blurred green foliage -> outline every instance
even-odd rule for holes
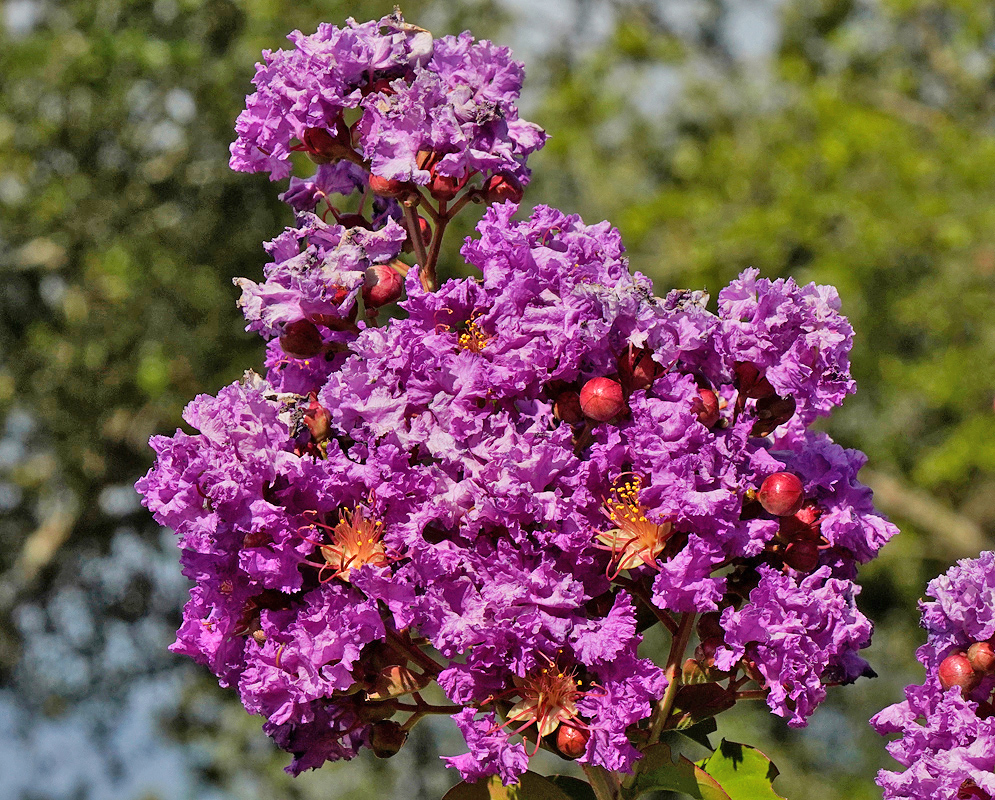
[[[878,795],[870,776],[889,760],[865,720],[919,676],[912,657],[918,638],[914,604],[927,579],[990,540],[995,527],[995,437],[992,432],[995,379],[995,6],[985,0],[798,0],[781,10],[769,52],[743,45],[760,34],[735,16],[744,3],[699,0],[682,16],[666,3],[626,0],[615,3],[581,2],[529,62],[529,117],[547,127],[553,138],[532,163],[536,177],[526,197],[619,225],[635,268],[653,277],[658,287],[720,288],[744,267],[837,286],[857,334],[853,369],[860,391],[827,426],[841,443],[864,450],[881,479],[879,497],[905,531],[863,575],[863,608],[880,624],[871,657],[883,678],[836,691],[807,734],[792,733],[765,713],[736,709],[723,733],[769,749],[784,774],[778,786],[787,797],[870,798]],[[260,274],[261,244],[291,219],[265,177],[234,174],[227,169],[227,143],[261,49],[279,47],[288,30],[389,12],[385,3],[203,0],[69,0],[37,7],[39,18],[19,32],[9,23],[0,58],[0,353],[0,408],[10,420],[19,411],[35,422],[24,455],[0,463],[7,512],[0,522],[0,599],[4,615],[70,579],[76,553],[107,549],[119,517],[98,501],[109,487],[130,484],[149,466],[148,435],[176,427],[182,406],[198,392],[213,392],[261,360],[259,341],[243,333],[231,277]],[[209,719],[186,713],[173,721],[173,735],[204,749],[206,778],[246,798],[246,763],[261,794],[317,796],[330,786],[322,777],[295,784],[277,774],[277,759],[243,731],[259,727],[229,705]],[[440,34],[468,28],[503,42],[515,33],[515,17],[495,3],[408,2],[406,16]],[[13,670],[17,651],[8,632],[0,668]],[[611,11],[608,33],[593,37],[591,21]],[[129,510],[131,524],[153,531],[140,509]],[[450,269],[460,271],[453,257],[466,221],[450,240]],[[193,708],[212,690],[191,688]]]

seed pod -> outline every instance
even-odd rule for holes
[[[598,422],[607,422],[620,415],[627,408],[622,388],[620,383],[608,378],[600,377],[589,380],[582,388],[580,394],[580,406],[585,416]]]
[[[284,333],[280,338],[280,346],[286,354],[295,358],[309,358],[315,356],[321,351],[323,343],[321,335],[313,323],[303,319],[289,324],[284,327]]]
[[[784,472],[779,472],[767,477],[762,484],[758,494],[758,499],[765,510],[775,516],[791,516],[800,510],[804,500],[803,486],[799,478],[792,473]]]

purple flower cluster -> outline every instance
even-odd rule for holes
[[[926,593],[935,599],[919,603],[928,640],[917,650],[917,657],[927,670],[923,684],[906,687],[906,700],[883,710],[870,721],[876,730],[883,735],[899,733],[902,737],[888,744],[888,751],[905,769],[899,773],[881,770],[876,781],[884,790],[884,800],[990,800],[995,794],[995,658],[991,657],[995,631],[995,552],[983,552],[978,559],[965,559],[929,583]],[[963,659],[968,667],[957,669]]]
[[[293,138],[322,164],[310,183],[293,181],[285,198],[298,212],[295,225],[269,244],[263,283],[239,279],[248,327],[269,340],[265,372],[190,403],[184,419],[196,432],[152,439],[158,462],[137,485],[154,517],[179,535],[184,573],[195,583],[174,648],[209,667],[289,752],[294,773],[371,748],[380,756],[396,753],[411,727],[427,714],[451,714],[469,750],[446,761],[470,780],[493,774],[514,783],[540,745],[606,769],[628,771],[659,732],[709,713],[672,686],[697,619],[699,645],[692,665],[728,702],[759,695],[792,725],[803,725],[831,686],[871,672],[858,653],[870,641],[871,625],[856,607],[855,573],[894,533],[855,477],[865,458],[806,428],[853,390],[847,358],[852,335],[833,289],[765,279],[750,269],[720,293],[717,315],[703,293],[676,291],[658,299],[648,278],[629,272],[618,231],[542,206],[516,221],[517,203],[498,201],[527,177],[523,161],[543,138],[513,110],[523,71],[506,51],[465,35],[433,42],[425,32],[394,18],[291,38],[297,49],[266,56],[233,147],[233,166],[285,176]],[[456,185],[474,171],[501,178],[463,196],[490,205],[461,254],[476,276],[435,286],[432,270]],[[378,186],[373,219],[333,211],[336,225],[312,213],[318,198],[368,186]],[[673,650],[662,667],[639,652],[643,630],[658,623],[672,634]],[[412,208],[421,204],[435,224],[428,259]],[[377,308],[400,296],[402,314],[376,325]],[[396,196],[391,181],[427,186],[436,207],[416,187]],[[347,108],[361,114],[347,136],[342,133]],[[412,248],[419,263],[400,260]]]
[[[288,37],[294,46],[291,50],[266,51],[253,81],[256,89],[236,123],[237,139],[231,146],[231,168],[244,172],[268,172],[274,181],[291,175],[291,152],[306,151],[317,163],[330,165],[309,181],[294,180],[286,199],[298,208],[330,193],[350,194],[365,184],[364,171],[385,179],[428,185],[435,179],[450,178],[463,182],[474,174],[506,176],[524,186],[528,181],[527,156],[544,145],[545,135],[537,125],[519,119],[516,104],[524,76],[523,64],[512,59],[509,50],[485,41],[476,42],[468,32],[435,40],[429,32],[407,23],[396,13],[378,21],[359,24],[350,19],[344,29],[325,23],[310,37],[296,31]]]

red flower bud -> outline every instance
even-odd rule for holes
[[[660,367],[653,359],[650,351],[645,349],[628,347],[618,359],[618,373],[623,384],[629,392],[641,389],[645,389],[652,385],[653,381],[660,372]]]
[[[975,672],[968,658],[962,653],[951,653],[940,663],[938,670],[938,676],[941,686],[946,689],[956,686],[961,688],[965,693],[970,691],[976,687],[980,681],[981,676]]]
[[[692,409],[696,412],[698,420],[706,427],[711,428],[719,421],[720,415],[719,403],[717,395],[711,389],[705,388],[698,388],[699,397],[693,401]]]
[[[599,377],[587,381],[581,390],[579,399],[581,408],[585,416],[598,422],[607,422],[621,414],[626,408],[626,403],[620,383],[609,378]]]
[[[554,415],[559,419],[572,425],[582,422],[584,418],[584,414],[581,407],[580,398],[577,392],[567,390],[559,394],[554,404]]]
[[[980,641],[972,644],[967,651],[967,657],[973,669],[978,672],[983,673],[992,673],[995,669],[995,651],[989,641]]]
[[[516,203],[521,202],[524,190],[519,181],[511,175],[504,175],[496,174],[487,179],[482,189],[482,198],[489,203],[509,201]]]
[[[813,541],[801,539],[791,542],[786,547],[783,553],[783,561],[789,567],[803,573],[810,573],[817,568],[819,561],[819,552],[818,545]]]
[[[747,397],[757,399],[770,396],[775,394],[773,387],[752,362],[736,362],[734,368],[736,387]]]
[[[576,759],[584,754],[590,736],[588,732],[567,723],[562,723],[557,730],[556,744],[557,748],[563,756],[572,759]]]
[[[394,179],[388,179],[378,175],[371,174],[369,178],[369,186],[371,191],[378,195],[390,198],[399,198],[406,195],[410,192],[410,185],[406,182],[401,181]]]
[[[323,344],[321,335],[313,323],[302,319],[284,326],[284,333],[280,338],[280,346],[286,354],[295,358],[309,358],[315,356],[321,351]]]
[[[801,509],[804,498],[802,483],[798,477],[788,472],[778,472],[765,479],[758,493],[758,499],[765,510],[775,516],[791,516]]]
[[[308,428],[314,441],[319,443],[328,439],[330,434],[331,422],[330,412],[318,402],[316,397],[313,392],[310,397],[309,407],[304,412],[303,422]]]
[[[399,724],[391,720],[383,720],[373,724],[370,731],[370,745],[375,756],[379,758],[390,758],[398,752],[404,744],[408,734]]]
[[[452,200],[458,193],[466,181],[465,177],[461,178],[446,175],[438,174],[433,166],[431,173],[431,178],[428,187],[430,193],[436,200],[445,201]]]
[[[346,127],[340,118],[336,127],[339,132],[334,136],[324,128],[307,128],[302,135],[302,142],[304,151],[313,162],[319,164],[325,164],[344,158],[352,148],[349,139]]]
[[[400,297],[403,289],[403,279],[400,274],[386,264],[375,264],[366,269],[362,294],[365,305],[369,308],[376,308],[395,301]]]

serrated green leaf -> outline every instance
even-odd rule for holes
[[[707,759],[698,762],[698,766],[718,782],[731,800],[785,800],[773,790],[772,783],[779,773],[777,769],[765,754],[750,746],[723,740],[717,750]]]
[[[696,800],[732,800],[717,780],[683,755],[679,755],[674,760],[670,744],[663,742],[647,749],[641,762],[636,780],[632,787],[623,792],[628,798],[635,798],[646,792],[664,790],[680,792]]]
[[[592,787],[585,781],[572,776],[562,775],[552,775],[547,779],[559,788],[573,800],[596,800],[596,796]]]
[[[526,772],[517,785],[503,786],[499,778],[494,776],[471,783],[464,781],[451,788],[444,796],[442,800],[571,800],[571,796],[567,794],[551,781],[533,772]]]

